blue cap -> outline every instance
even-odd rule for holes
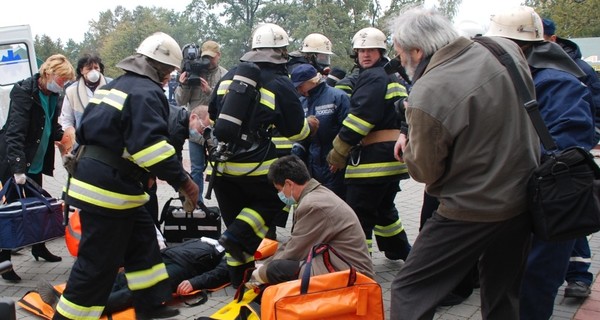
[[[291,79],[293,83],[294,87],[296,87],[296,88],[306,81],[311,79],[317,76],[317,71],[312,65],[308,64],[302,64],[293,69],[293,70],[291,74]]]
[[[544,31],[543,32],[544,35],[551,36],[555,34],[556,29],[555,24],[551,19],[545,18],[543,19],[542,19]]]

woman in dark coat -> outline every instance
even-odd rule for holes
[[[26,177],[30,177],[41,186],[43,173],[52,176],[54,167],[54,142],[61,140],[63,132],[57,120],[60,114],[59,95],[67,81],[75,79],[74,69],[65,56],[57,54],[50,57],[43,63],[38,73],[29,78],[16,83],[10,93],[11,100],[6,123],[0,132],[0,180],[4,183],[13,176],[13,182],[20,185],[25,184]],[[61,261],[61,257],[56,256],[49,252],[44,243],[32,245],[32,254],[37,261],[40,257],[49,262]],[[2,274],[3,280],[18,281],[22,279],[13,271]],[[0,255],[0,262],[10,260],[11,250],[1,250]],[[6,199],[9,203],[18,196],[15,194],[8,194]]]

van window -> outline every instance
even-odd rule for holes
[[[0,46],[0,85],[2,86],[11,85],[21,80],[31,77],[33,73],[32,72],[29,61],[28,50],[27,44],[23,43],[16,43],[12,44],[5,44]]]

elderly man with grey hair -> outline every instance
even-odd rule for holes
[[[405,105],[409,136],[401,135],[396,144],[397,158],[407,164],[410,175],[416,180],[426,184],[426,192],[440,200],[439,207],[424,225],[404,265],[391,285],[391,319],[432,319],[437,305],[461,280],[475,263],[479,263],[481,290],[481,310],[483,319],[518,319],[518,294],[530,240],[530,226],[525,195],[527,181],[539,158],[539,141],[506,68],[482,45],[459,35],[448,20],[433,9],[413,8],[398,16],[392,25],[394,46],[414,85]],[[530,94],[534,96],[534,87],[526,61],[518,47],[505,39],[493,38],[514,60]]]

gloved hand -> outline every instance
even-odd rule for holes
[[[61,154],[62,156],[71,152],[75,143],[76,138],[75,135],[75,129],[74,127],[70,127],[65,129],[63,136],[61,140],[57,145]]]
[[[26,182],[26,174],[22,173],[15,173],[14,176],[14,180],[16,184],[20,185],[24,185]]]
[[[328,154],[326,159],[330,165],[337,170],[345,167],[347,158],[349,154],[351,147],[350,145],[339,138],[339,136],[336,136],[333,142],[333,147]]]
[[[196,208],[199,195],[199,189],[198,187],[191,178],[188,178],[180,187],[178,191],[185,197],[185,200],[183,206],[185,212],[192,212]]]
[[[254,289],[262,284],[267,283],[266,279],[262,279],[259,273],[259,270],[264,266],[261,264],[257,264],[255,269],[252,273],[250,279],[245,284],[246,288],[250,289]]]

